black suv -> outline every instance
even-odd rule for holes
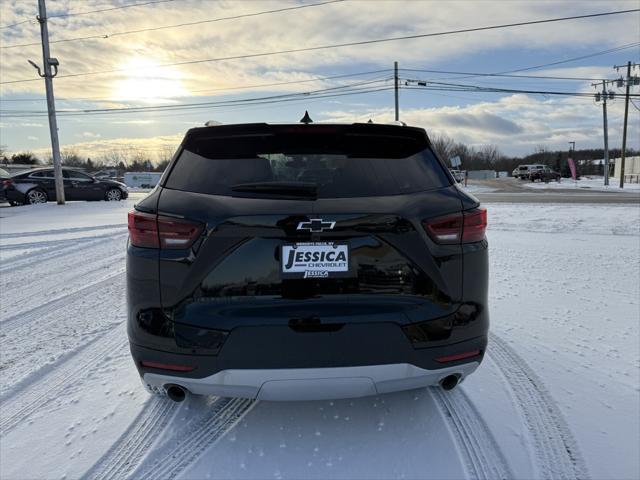
[[[3,181],[3,190],[7,199],[12,205],[45,203],[56,199],[55,180],[53,168],[38,168],[19,173]],[[80,171],[68,168],[62,168],[64,192],[66,200],[76,200],[95,201],[100,200],[117,201],[128,198],[128,190],[125,184],[107,179],[97,179]]]
[[[487,304],[488,272],[486,213],[475,198],[460,189],[440,159],[436,158],[424,129],[401,126],[373,124],[334,125],[330,124],[243,124],[190,129],[157,187],[130,212],[127,264],[128,330],[132,355],[147,390],[181,401],[188,393],[278,400],[356,397],[441,384],[447,390],[478,368],[486,348],[489,320]]]
[[[547,183],[552,180],[555,181],[560,181],[561,176],[560,173],[555,171],[551,168],[545,165],[542,169],[530,172],[529,178],[531,182],[535,182],[537,180]]]

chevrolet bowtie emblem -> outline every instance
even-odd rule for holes
[[[307,230],[313,233],[319,233],[325,230],[330,230],[334,228],[336,222],[324,221],[321,219],[311,219],[305,222],[300,222],[297,227],[297,230]]]

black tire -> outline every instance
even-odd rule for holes
[[[122,192],[120,189],[116,188],[111,188],[106,192],[105,196],[105,200],[108,201],[118,201],[122,200]]]
[[[48,196],[45,191],[38,188],[33,188],[26,193],[25,198],[25,204],[35,204],[46,203],[48,200]]]

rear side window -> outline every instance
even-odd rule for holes
[[[30,174],[29,177],[34,178],[54,178],[54,174],[53,171],[38,171],[40,172],[35,172]]]
[[[176,162],[165,184],[166,188],[207,194],[241,196],[264,196],[263,192],[240,193],[233,187],[245,184],[292,184],[313,185],[319,198],[379,196],[418,192],[450,185],[449,179],[425,140],[399,136],[333,134],[285,134],[218,137],[188,142]]]

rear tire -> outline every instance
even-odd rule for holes
[[[45,203],[49,200],[46,192],[39,189],[35,188],[26,193],[26,204],[36,204]]]
[[[120,201],[122,198],[122,192],[120,189],[116,188],[110,188],[106,193],[105,197],[106,201]]]

